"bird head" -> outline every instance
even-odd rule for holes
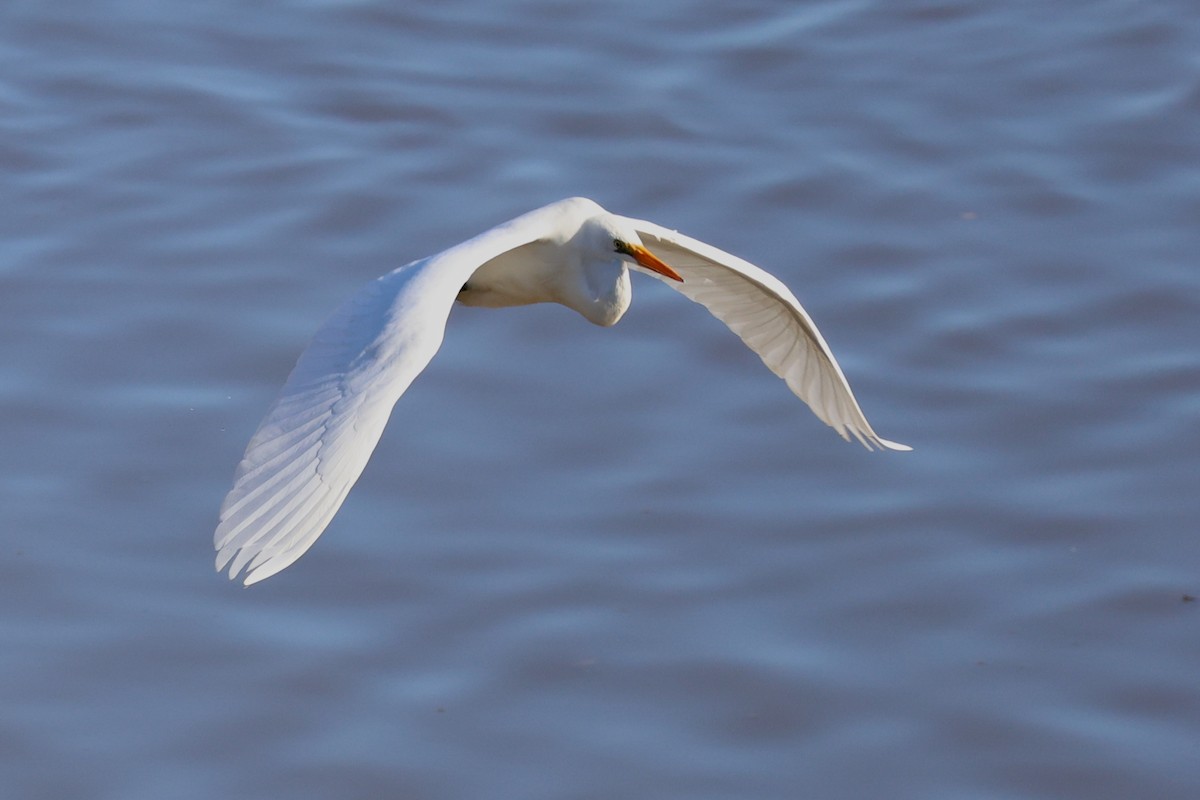
[[[682,281],[681,276],[644,246],[629,220],[594,207],[581,222],[566,246],[567,260],[575,268],[563,274],[562,303],[576,310],[595,324],[608,326],[616,323],[629,306],[631,295],[628,267],[632,264],[670,279]]]
[[[613,245],[615,251],[629,258],[641,267],[673,280],[682,282],[683,278],[672,268],[656,256],[639,242],[635,233],[633,242],[620,238],[614,238]]]

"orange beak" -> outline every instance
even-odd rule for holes
[[[640,245],[630,244],[626,246],[628,252],[640,266],[673,280],[683,282],[683,278],[673,269],[644,247]]]

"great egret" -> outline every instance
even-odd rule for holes
[[[659,278],[727,324],[826,423],[848,441],[851,434],[868,448],[911,449],[878,436],[865,418],[837,362],[814,323],[790,291],[772,275],[717,248],[651,223],[612,214],[586,198],[569,198],[532,211],[432,256],[407,264],[366,285],[335,312],[317,332],[248,445],[223,504],[214,537],[217,571],[228,569],[231,580],[244,570],[246,586],[278,573],[303,554],[328,525],[375,449],[394,404],[439,349],[453,301],[490,308],[556,301],[602,327],[616,324],[631,303],[629,266]]]

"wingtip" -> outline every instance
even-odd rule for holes
[[[217,552],[215,559],[215,571],[219,574],[223,574],[230,581],[236,581],[242,571],[240,567],[235,569],[230,566],[230,563],[236,554],[236,550],[231,551],[226,549],[222,549]],[[252,581],[249,580],[249,573],[243,583],[244,586],[248,586]]]
[[[912,447],[904,444],[885,439],[877,435],[868,426],[864,429],[849,427],[838,431],[844,440],[851,441],[851,434],[868,450],[889,450],[901,452],[912,451]]]
[[[281,554],[270,554],[260,553],[249,563],[244,574],[243,584],[247,587],[273,576],[289,566],[297,560],[304,551]]]
[[[274,571],[264,573],[264,570],[253,570],[243,571],[228,569],[218,561],[218,565],[216,571],[221,574],[228,573],[225,577],[231,582],[240,581],[244,587],[248,587],[270,576]]]

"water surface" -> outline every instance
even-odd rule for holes
[[[130,3],[9,3],[0,17],[0,525],[0,787],[7,798],[1029,798],[1187,797],[1200,790],[1200,602],[1198,417],[1200,413],[1200,22],[1188,2],[935,3],[477,2]],[[220,501],[248,437],[320,319],[364,281],[533,207],[574,193],[697,236],[764,266],[793,287],[824,331],[880,434],[915,446],[913,454],[869,454],[828,431],[713,318],[650,280],[637,283],[633,308],[617,328],[602,331],[560,307],[454,311],[444,349],[401,402],[374,460],[324,538],[294,567],[246,591],[211,572],[211,534]]]

